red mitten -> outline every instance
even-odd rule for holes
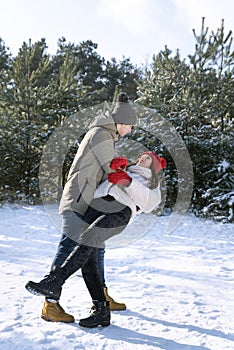
[[[118,168],[125,169],[128,164],[128,159],[125,157],[117,157],[113,159],[110,164],[110,168],[113,170],[117,170]]]
[[[123,185],[121,186],[126,186],[126,187],[131,183],[132,179],[126,172],[120,169],[117,169],[117,171],[108,174],[108,178],[109,182],[113,183],[114,184]]]

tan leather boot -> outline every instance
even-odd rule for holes
[[[119,303],[117,302],[112,298],[108,295],[108,288],[106,287],[104,287],[104,293],[107,301],[109,301],[110,306],[110,310],[113,311],[119,311],[126,310],[126,305],[123,303]]]
[[[45,320],[45,321],[60,322],[71,323],[75,322],[75,320],[73,316],[65,312],[58,302],[54,303],[53,302],[49,302],[45,300],[44,305],[42,311],[41,318]]]

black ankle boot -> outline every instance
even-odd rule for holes
[[[79,321],[79,325],[85,327],[89,328],[93,328],[98,326],[102,326],[102,327],[111,325],[110,324],[110,313],[109,302],[107,301],[100,301],[94,300],[93,302],[94,306],[91,311],[92,311],[91,315],[88,317]]]
[[[58,301],[60,297],[62,289],[62,286],[65,280],[64,275],[64,273],[62,269],[58,267],[56,267],[38,283],[31,281],[28,282],[25,287],[29,292],[35,295],[42,295],[48,298]]]

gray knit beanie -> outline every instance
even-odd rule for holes
[[[133,108],[129,102],[128,97],[126,93],[120,93],[118,96],[112,115],[114,122],[120,124],[135,125],[137,122],[137,117],[136,113]]]

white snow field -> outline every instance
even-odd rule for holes
[[[117,247],[109,246],[106,250],[106,277],[110,295],[118,301],[126,302],[127,311],[112,312],[110,326],[105,328],[84,329],[78,325],[79,318],[88,316],[92,303],[80,273],[75,274],[64,284],[61,305],[70,313],[74,315],[76,322],[72,324],[46,322],[39,317],[43,303],[43,297],[34,296],[27,292],[24,286],[29,279],[39,281],[49,270],[60,236],[59,230],[54,226],[43,206],[29,206],[5,205],[0,208],[0,251],[1,273],[0,318],[0,350],[73,350],[91,349],[100,350],[149,350],[153,349],[174,350],[234,350],[234,224],[218,224],[211,221],[202,220],[187,214],[177,228],[170,234],[165,234],[169,216],[160,216],[154,224],[153,215],[142,215],[138,222],[138,228],[152,222],[149,230],[144,236],[129,244]]]

